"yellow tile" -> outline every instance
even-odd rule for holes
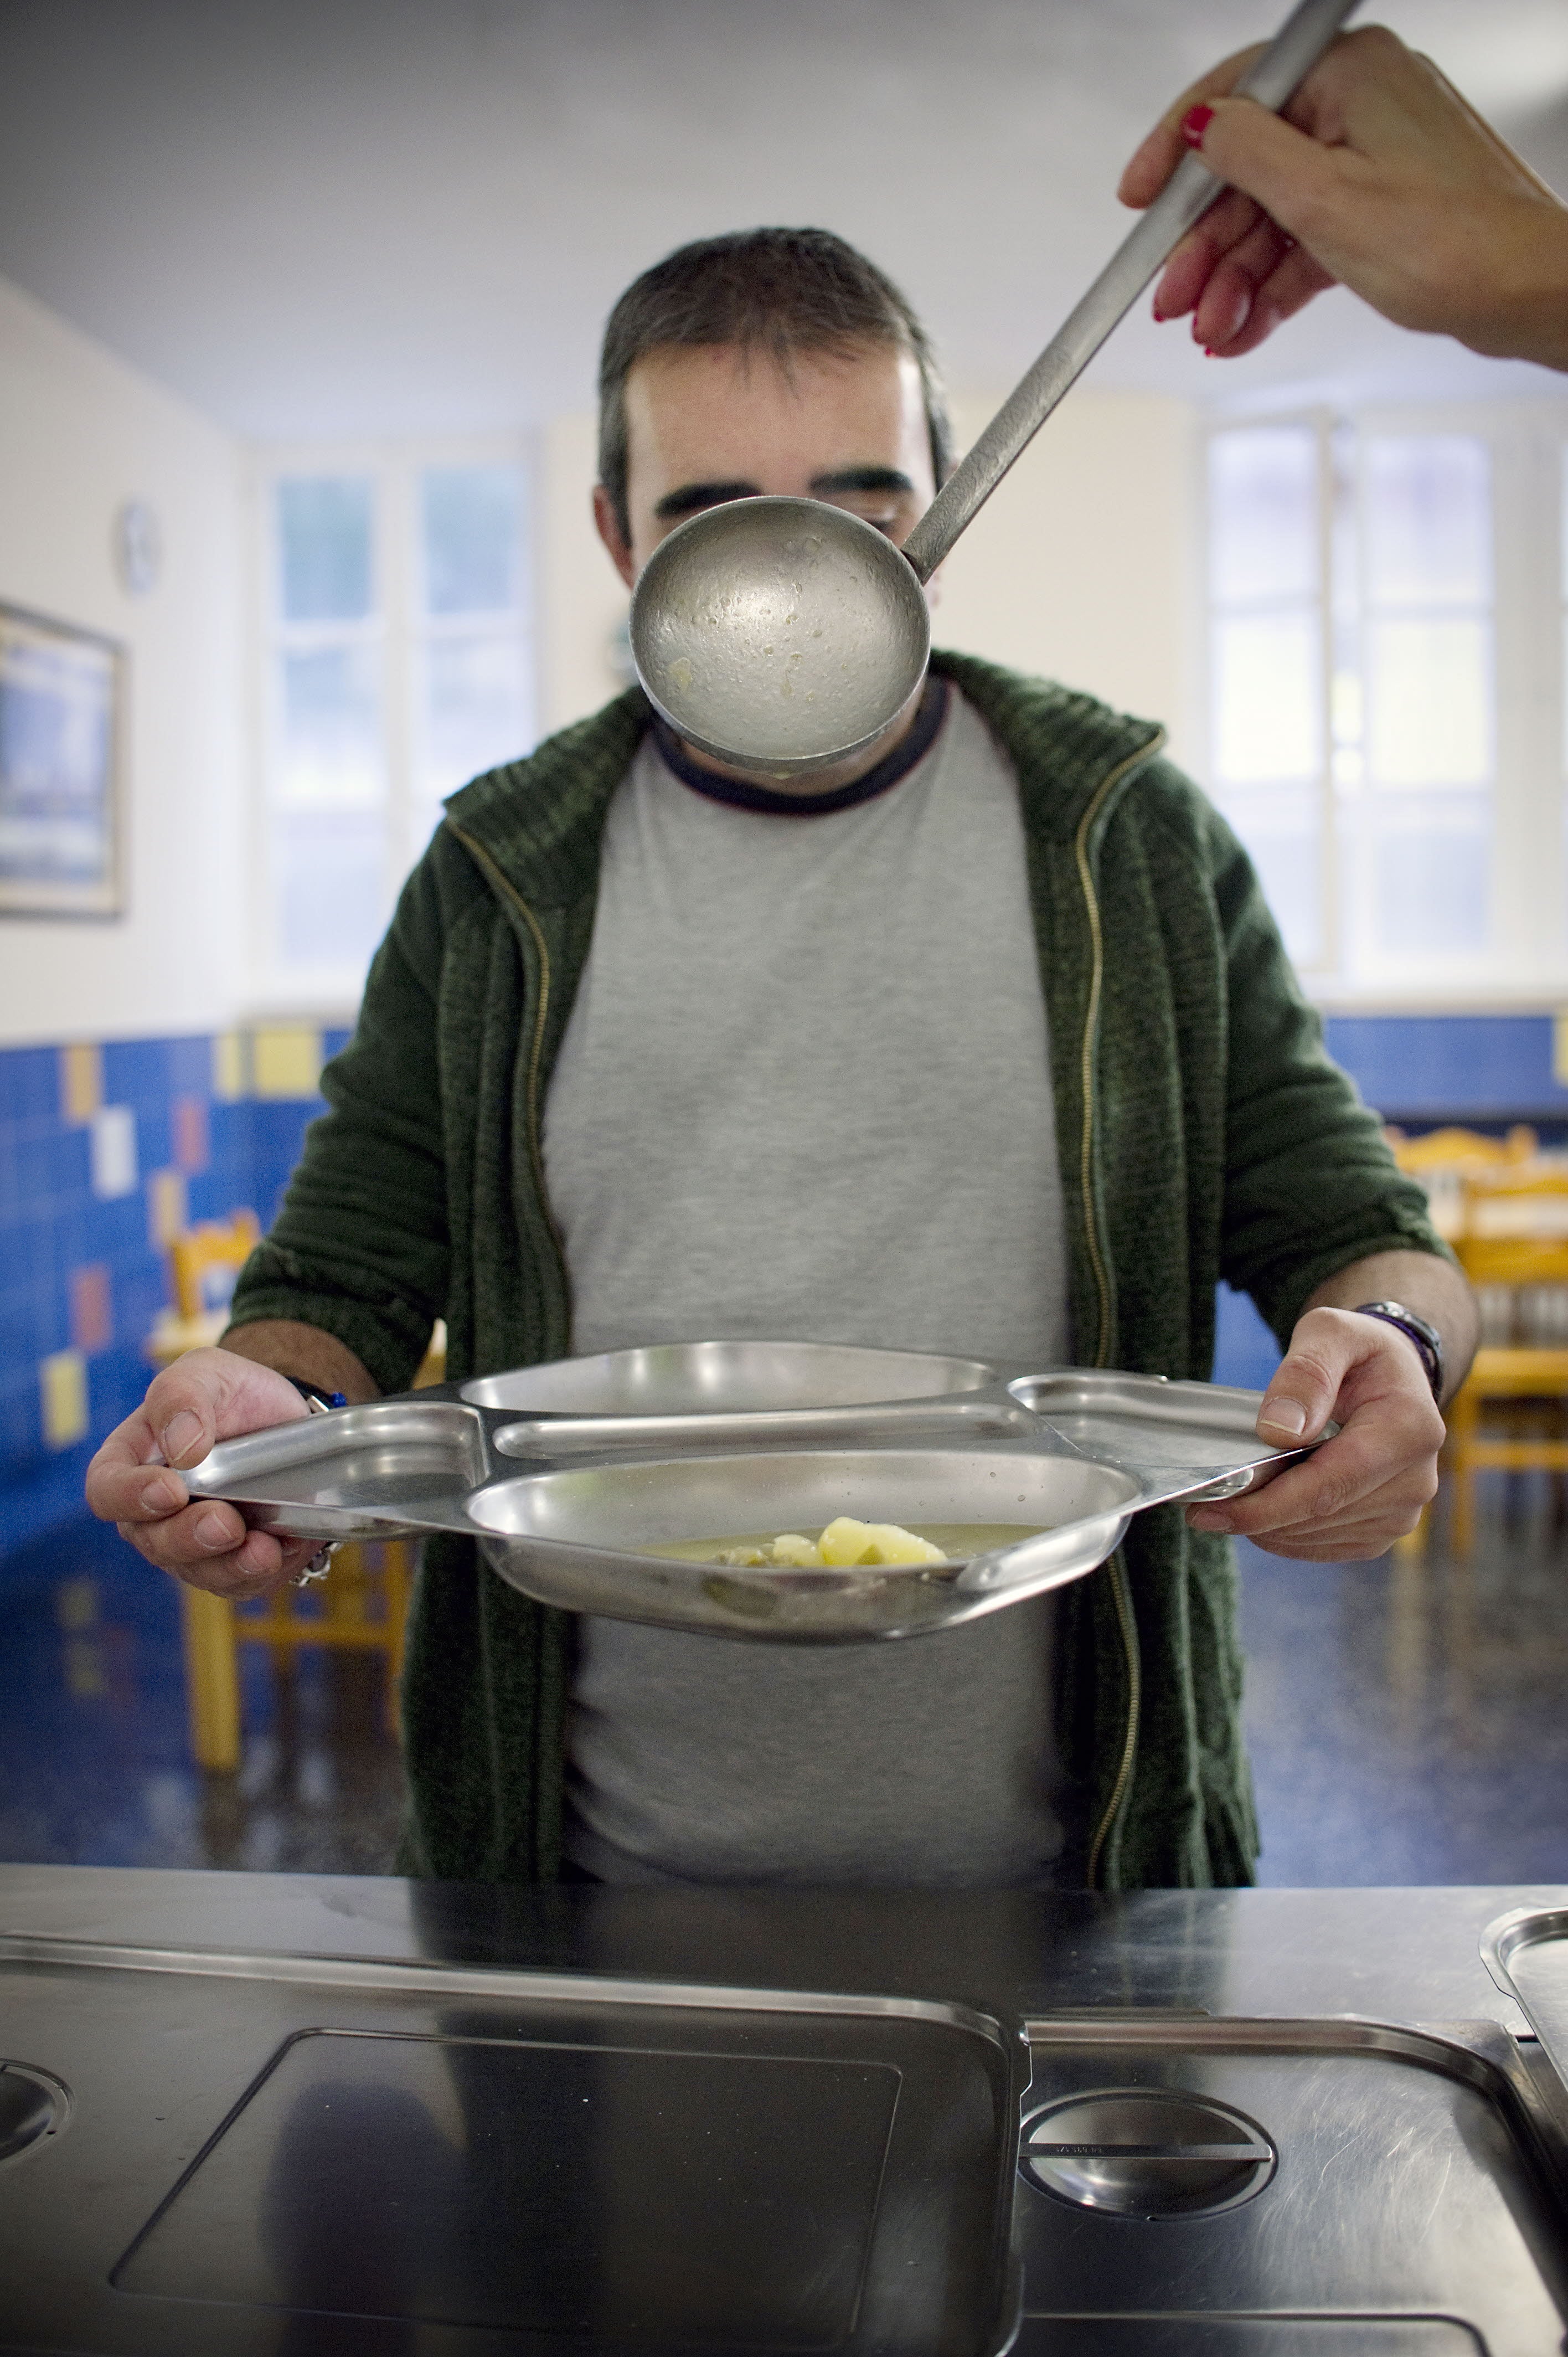
[[[94,1043],[75,1043],[59,1049],[59,1074],[61,1117],[66,1124],[78,1125],[89,1123],[102,1104],[102,1062],[101,1047]]]
[[[320,1032],[317,1027],[260,1028],[252,1037],[252,1068],[253,1093],[259,1098],[293,1099],[311,1097],[317,1093],[322,1056]]]
[[[1558,1012],[1554,1018],[1552,1067],[1554,1080],[1559,1085],[1568,1086],[1568,1010]]]
[[[155,1250],[163,1250],[189,1225],[186,1175],[177,1169],[166,1168],[151,1173],[147,1184],[149,1241]]]
[[[44,1437],[48,1448],[59,1449],[70,1447],[85,1437],[89,1422],[86,1360],[81,1351],[69,1348],[38,1361]]]
[[[214,1036],[212,1042],[212,1088],[214,1096],[220,1102],[237,1102],[248,1094],[249,1076],[248,1040],[243,1033],[233,1029]]]

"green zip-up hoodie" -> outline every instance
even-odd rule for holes
[[[1326,1058],[1244,853],[1215,810],[1160,754],[1164,731],[1053,684],[948,654],[934,661],[981,712],[1016,769],[1051,1045],[1076,1358],[1082,1363],[1200,1379],[1211,1372],[1217,1280],[1247,1289],[1283,1342],[1311,1290],[1339,1268],[1380,1249],[1444,1250],[1349,1082]],[[453,1380],[567,1355],[572,1343],[569,1282],[542,1179],[543,1094],[590,946],[604,819],[650,716],[637,690],[454,796],[372,965],[355,1036],[322,1077],[331,1111],[313,1127],[278,1221],[241,1276],[233,1319],[297,1318],[338,1336],[388,1393],[406,1387],[441,1315]],[[1058,1732],[1067,1765],[1090,1787],[1085,1878],[1101,1889],[1249,1881],[1258,1842],[1239,1718],[1241,1679],[1230,1549],[1165,1507],[1136,1518],[1120,1556],[1060,1595]],[[551,1880],[561,1858],[572,1618],[518,1595],[460,1538],[426,1544],[411,1626],[404,1697],[411,1872],[454,1879]],[[918,984],[940,987],[940,951]]]

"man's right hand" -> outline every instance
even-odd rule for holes
[[[122,1534],[154,1565],[195,1587],[241,1600],[263,1596],[294,1577],[318,1549],[318,1540],[284,1538],[246,1525],[236,1507],[191,1497],[178,1469],[198,1465],[217,1441],[299,1418],[309,1413],[301,1395],[283,1374],[229,1351],[208,1349],[189,1352],[156,1378],[140,1407],[108,1437],[91,1461],[86,1478],[87,1502],[98,1517],[116,1523]]]

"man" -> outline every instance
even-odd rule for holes
[[[1141,1517],[1120,1557],[1078,1587],[914,1644],[793,1651],[577,1620],[530,1605],[454,1539],[426,1547],[405,1685],[412,1871],[451,1877],[991,1885],[1241,1882],[1257,1846],[1240,1727],[1230,1527],[1292,1555],[1370,1556],[1411,1525],[1435,1482],[1434,1329],[1452,1383],[1474,1341],[1468,1294],[1300,1000],[1244,855],[1203,798],[1159,758],[1162,732],[1060,688],[949,656],[913,717],[840,773],[781,790],[704,761],[657,726],[638,691],[458,794],[406,889],[278,1223],[243,1274],[225,1348],[168,1370],[94,1462],[89,1495],[156,1563],[220,1593],[255,1594],[296,1572],[309,1549],[249,1532],[231,1508],[190,1503],[176,1472],[224,1436],[305,1412],[289,1377],[361,1399],[405,1385],[441,1314],[454,1377],[618,1345],[742,1334],[927,1348],[1045,1365],[1063,1360],[1197,1377],[1210,1370],[1215,1281],[1246,1284],[1291,1349],[1269,1395],[1265,1436],[1292,1442],[1337,1415],[1344,1434],[1249,1502]],[[604,350],[598,531],[628,584],[660,537],[699,507],[760,492],[843,502],[901,540],[946,466],[947,432],[927,340],[901,296],[843,241],[819,231],[758,231],[684,249],[637,281],[612,314]],[[1352,1313],[1391,1298],[1398,1322]]]

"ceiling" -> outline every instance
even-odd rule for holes
[[[860,242],[900,280],[933,325],[956,385],[1001,388],[1020,371],[1126,228],[1112,192],[1122,161],[1162,104],[1214,58],[1271,29],[1283,0],[0,0],[0,272],[235,431],[267,439],[507,431],[589,404],[598,332],[608,304],[638,269],[684,239],[756,221],[823,221]],[[1178,328],[1130,319],[1096,365],[1099,382],[1232,401],[1269,393],[1396,399],[1563,386],[1541,372],[1477,361],[1444,339],[1402,336],[1337,292],[1246,362],[1205,363]],[[1551,0],[1396,0],[1374,12],[1428,51],[1558,187],[1568,191],[1568,7]]]

